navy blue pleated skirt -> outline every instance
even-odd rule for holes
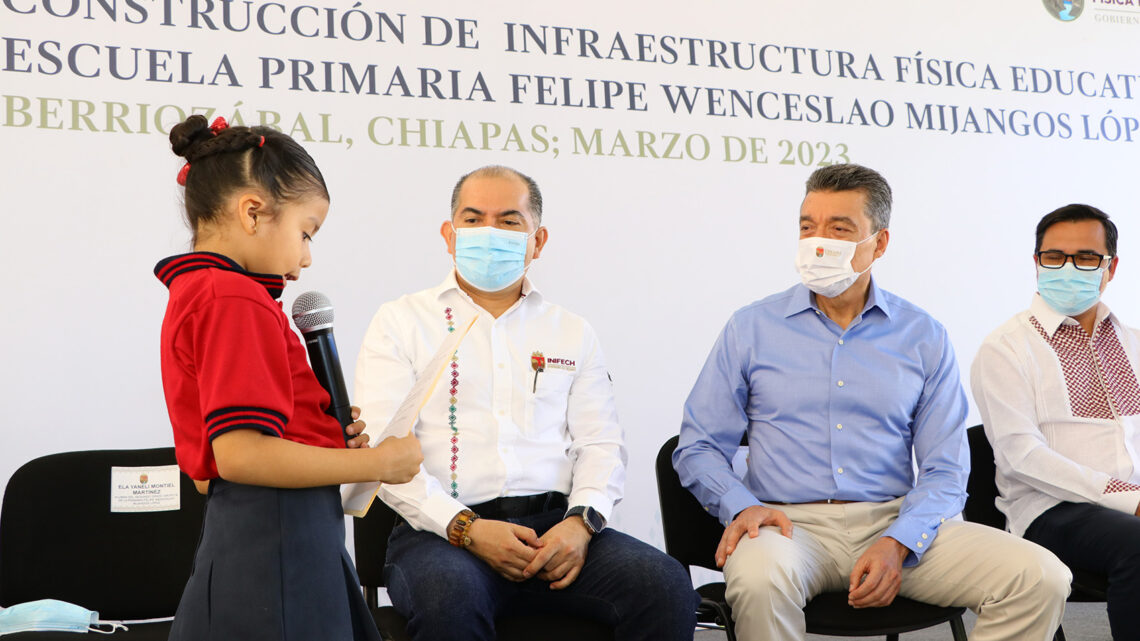
[[[276,641],[343,640],[380,641],[379,634],[363,598],[357,575],[345,548],[344,520],[338,488],[279,489],[236,484],[217,479],[211,482],[202,535],[195,558],[193,572],[184,591],[169,638],[173,641],[271,640]]]

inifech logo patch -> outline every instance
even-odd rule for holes
[[[531,367],[534,372],[542,372],[553,369],[559,369],[574,372],[576,369],[576,362],[570,359],[545,356],[542,351],[534,351],[530,357]]]
[[[1085,0],[1043,0],[1044,5],[1051,15],[1061,21],[1066,22],[1070,22],[1076,20],[1083,12],[1085,5]]]

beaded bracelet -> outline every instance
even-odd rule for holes
[[[457,515],[449,529],[448,534],[448,540],[451,545],[458,547],[467,548],[472,542],[467,533],[472,523],[480,517],[470,509],[464,509]]]

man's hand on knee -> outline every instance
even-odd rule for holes
[[[540,549],[523,573],[526,578],[537,575],[542,580],[551,582],[550,588],[555,590],[565,588],[575,580],[584,564],[591,535],[580,516],[571,516],[551,528],[538,540]]]
[[[779,527],[782,534],[791,539],[793,528],[792,523],[782,511],[762,506],[751,506],[738,514],[725,530],[716,551],[715,558],[718,567],[723,567],[727,560],[728,556],[734,552],[741,537],[747,532],[751,539],[759,536],[760,527],[769,526]]]
[[[466,548],[489,565],[498,573],[509,580],[518,582],[527,579],[523,572],[537,554],[539,543],[537,535],[532,529],[512,523],[490,519],[476,519],[467,531],[472,543]]]
[[[901,588],[901,574],[902,564],[910,550],[891,537],[881,537],[857,560],[850,575],[849,596],[849,604],[857,608],[890,606]]]

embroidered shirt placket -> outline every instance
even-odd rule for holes
[[[1086,345],[1091,355],[1096,375],[1097,380],[1107,400],[1114,421],[1121,423],[1121,414],[1118,408],[1117,403],[1107,383],[1105,368],[1095,347],[1094,342],[1094,337],[1099,330],[1099,327],[1094,327],[1093,335],[1086,335]]]
[[[1134,432],[1132,422],[1123,420],[1124,413],[1120,408],[1117,400],[1109,388],[1107,377],[1107,371],[1095,346],[1094,339],[1100,336],[1102,327],[1107,326],[1107,330],[1116,333],[1115,326],[1110,322],[1099,324],[1095,327],[1093,336],[1089,338],[1089,347],[1092,353],[1099,380],[1107,398],[1113,415],[1113,419],[1120,427],[1124,433],[1124,445],[1129,457],[1128,464],[1137,460],[1137,453],[1134,443]],[[1132,473],[1127,480],[1133,483],[1140,482],[1140,472],[1134,465]],[[1119,341],[1119,333],[1116,337]]]

